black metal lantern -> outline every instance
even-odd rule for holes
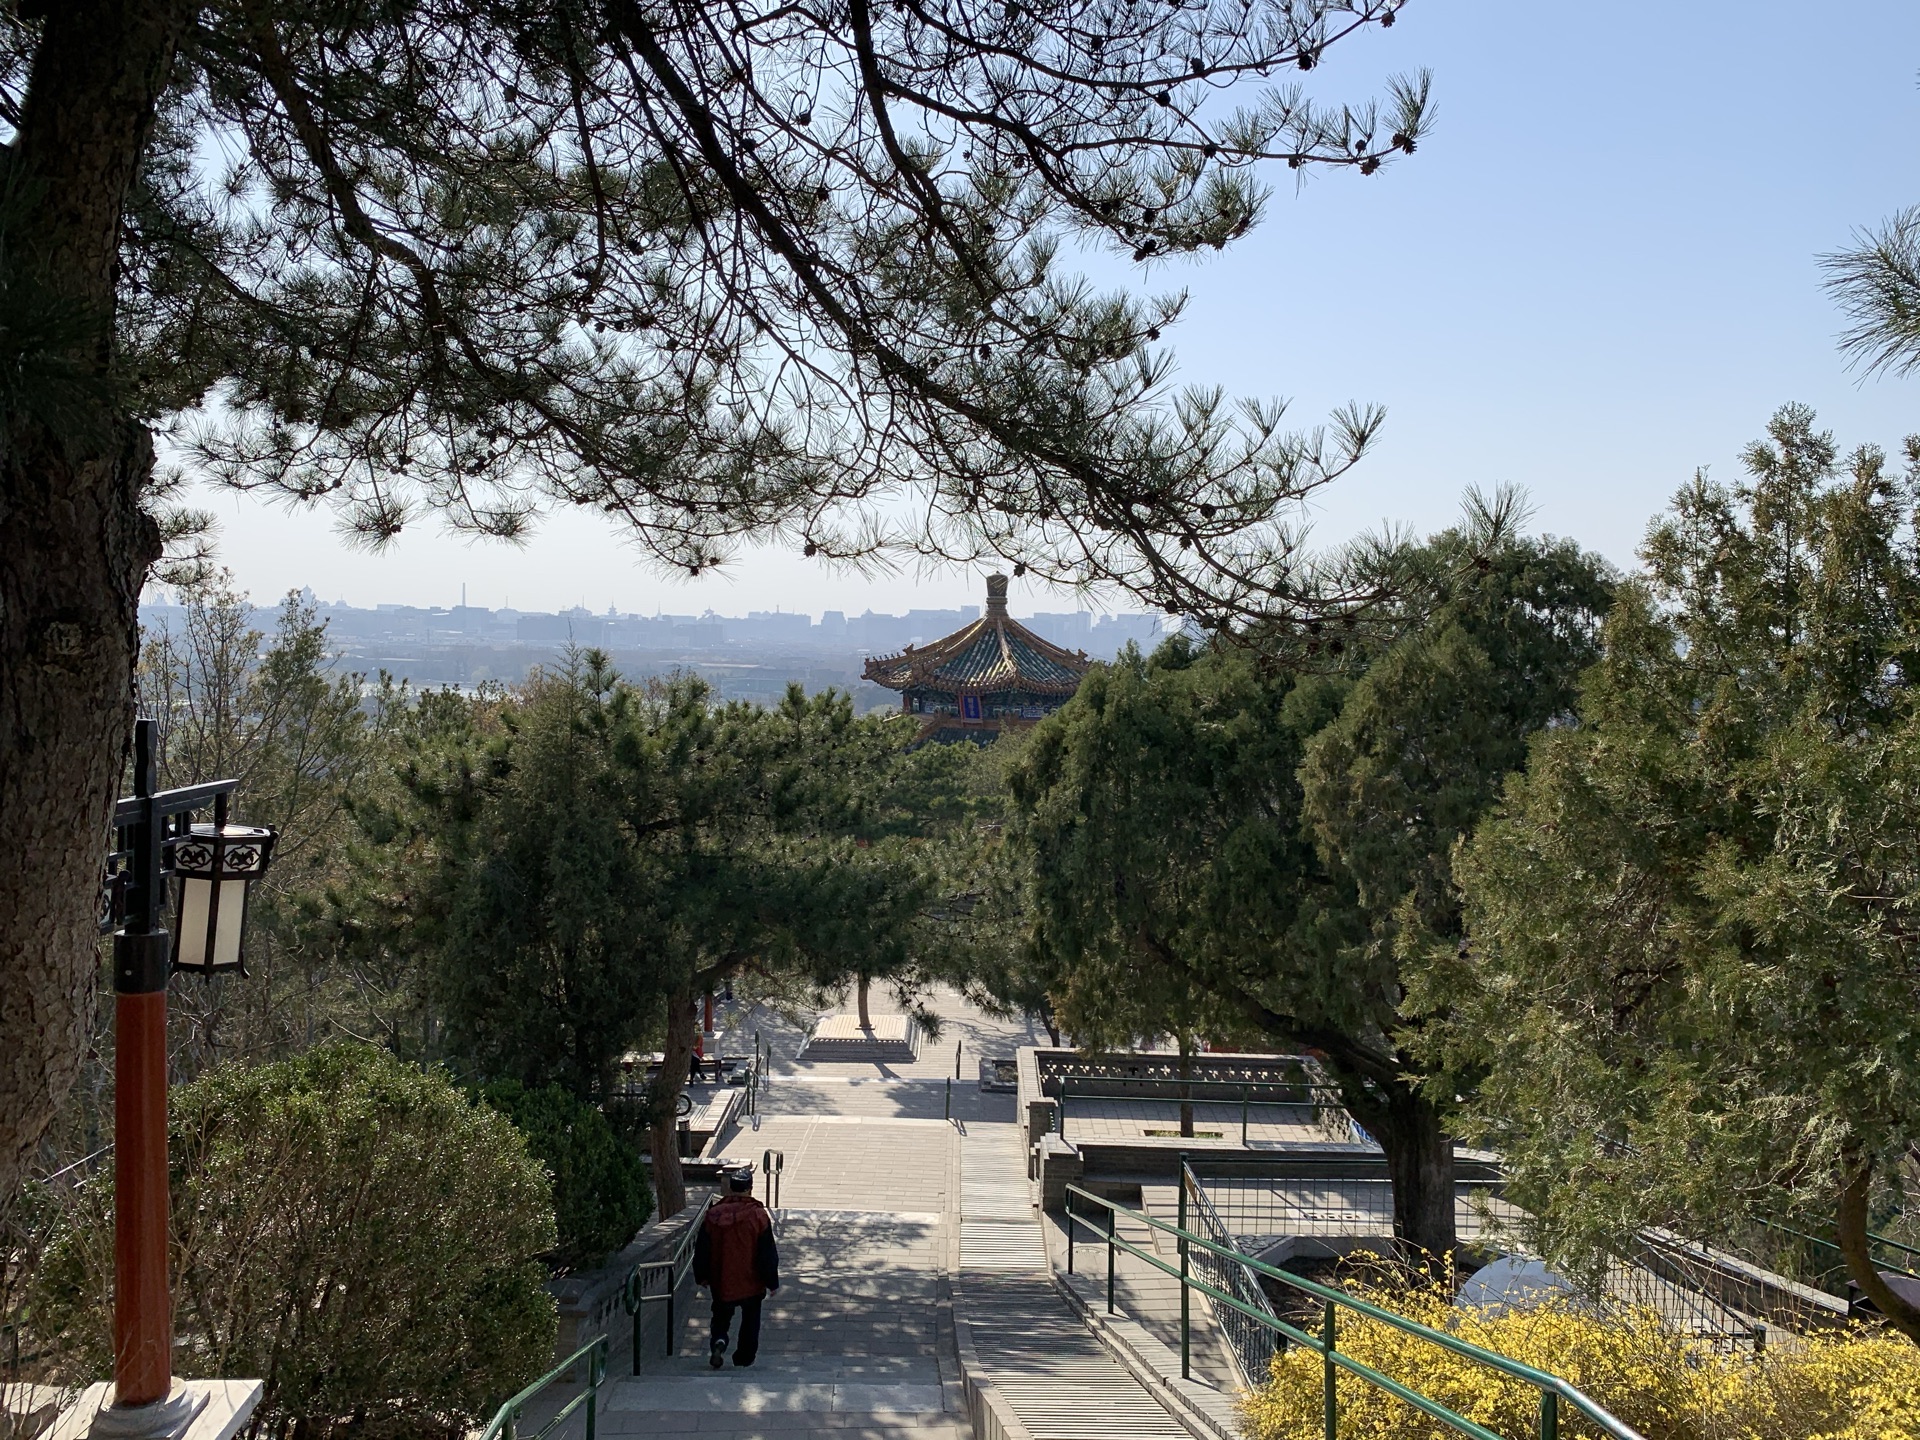
[[[171,968],[207,976],[225,973],[245,973],[242,949],[249,885],[267,871],[275,838],[272,829],[219,823],[225,817],[216,815],[216,824],[198,824],[170,841],[171,870],[176,880],[177,900]]]

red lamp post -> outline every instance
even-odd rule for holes
[[[134,795],[119,800],[114,816],[118,848],[109,856],[101,928],[114,936],[115,1041],[115,1268],[113,1405],[101,1411],[92,1433],[159,1437],[183,1433],[207,1398],[176,1389],[171,1372],[166,989],[174,968],[204,974],[244,972],[241,951],[247,884],[266,871],[275,835],[268,829],[227,825],[227,803],[238,782],[227,780],[155,793],[157,722],[140,718],[135,729]],[[177,934],[170,936],[163,924],[170,876],[179,890]],[[192,815],[211,806],[213,824],[192,824]]]

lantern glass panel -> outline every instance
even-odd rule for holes
[[[218,912],[210,913],[216,885],[208,877],[182,876],[175,965],[182,968],[223,970],[240,968],[248,883],[245,879],[224,879],[218,883],[219,901]]]

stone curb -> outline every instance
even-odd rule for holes
[[[965,1409],[973,1425],[976,1440],[1035,1440],[1031,1433],[1003,1397],[981,1363],[971,1337],[971,1328],[965,1317],[964,1295],[953,1293],[960,1276],[960,1223],[963,1218],[963,1151],[956,1134],[949,1157],[949,1184],[947,1273],[954,1346]]]
[[[967,1399],[967,1409],[976,1433],[976,1440],[1035,1440],[1032,1433],[1016,1415],[980,1362],[971,1338],[971,1327],[961,1312],[960,1302],[956,1300],[954,1316],[956,1352]]]

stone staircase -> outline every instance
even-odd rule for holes
[[[1189,1440],[1190,1433],[1115,1359],[1075,1313],[1049,1275],[1043,1227],[1031,1204],[1020,1129],[1013,1124],[970,1125],[961,1143],[961,1217],[954,1296],[957,1341],[971,1414],[980,1440]]]

